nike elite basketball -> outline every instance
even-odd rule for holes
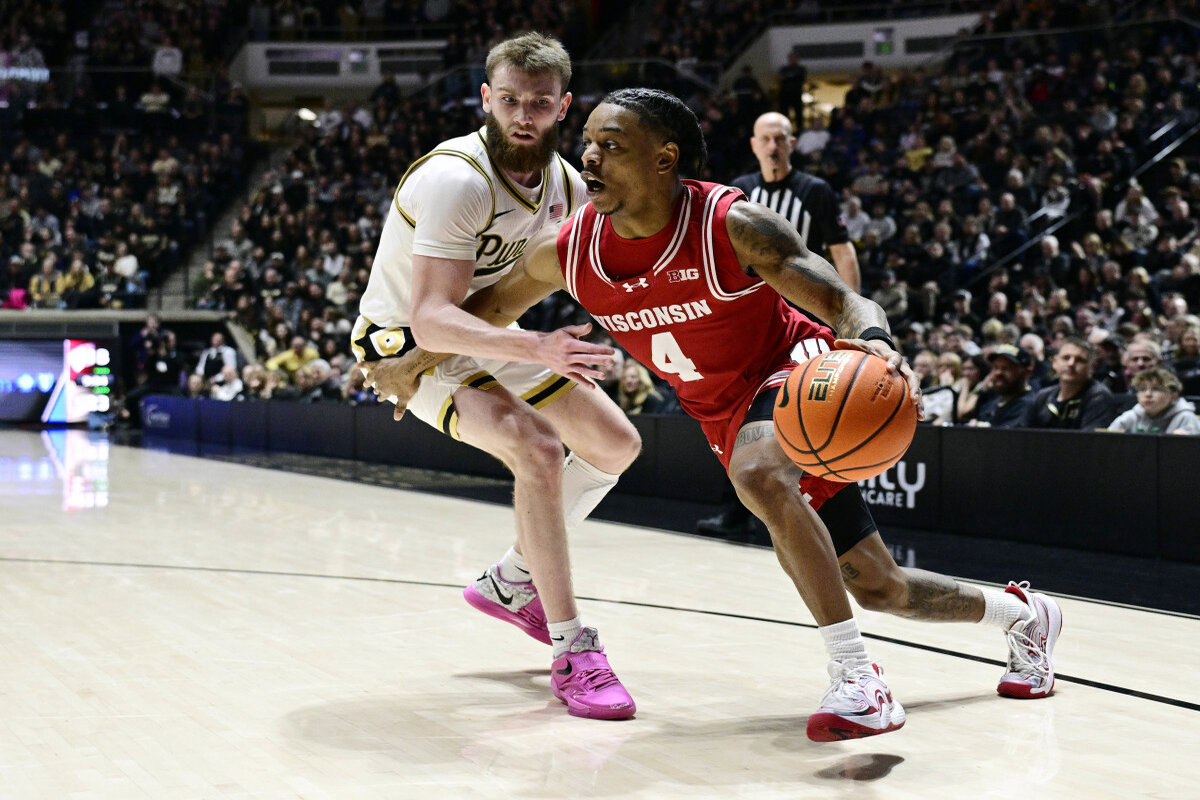
[[[876,476],[898,462],[910,445],[917,425],[917,412],[906,380],[899,374],[891,374],[882,358],[858,350],[835,350],[804,362],[793,371],[777,396],[774,412],[774,425],[779,443],[786,454],[808,474],[838,482],[855,482]]]

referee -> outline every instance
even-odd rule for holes
[[[760,116],[754,124],[751,148],[760,165],[760,171],[739,176],[731,184],[743,191],[750,201],[764,205],[788,219],[799,232],[810,251],[827,256],[845,282],[858,293],[862,289],[857,255],[840,214],[838,199],[828,183],[792,168],[790,157],[796,140],[789,118],[777,112],[769,112]]]
[[[844,281],[857,292],[861,291],[859,263],[840,213],[837,197],[828,183],[792,168],[790,157],[796,140],[789,119],[779,112],[769,112],[759,116],[754,125],[751,148],[760,165],[760,171],[743,175],[731,181],[750,201],[764,205],[788,219],[801,235],[810,251],[827,256]],[[726,505],[717,515],[697,521],[698,532],[743,541],[753,541],[757,532],[749,511],[743,506],[729,485],[726,492]]]

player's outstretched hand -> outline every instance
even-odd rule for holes
[[[925,415],[919,379],[900,353],[888,346],[886,342],[876,339],[867,340],[857,339],[837,339],[834,344],[835,349],[853,349],[867,352],[880,357],[888,362],[889,371],[902,375],[909,384],[910,394],[916,406],[918,414],[918,419],[924,419]]]
[[[394,419],[398,421],[403,417],[408,403],[419,387],[419,381],[423,365],[407,357],[400,357],[358,363],[354,366],[364,375],[364,386],[371,389],[377,397],[395,404]]]
[[[539,335],[537,362],[545,365],[555,372],[590,388],[595,387],[595,381],[604,379],[607,369],[613,365],[615,352],[612,347],[581,340],[591,331],[591,323],[567,326],[557,330]]]

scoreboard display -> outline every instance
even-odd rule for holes
[[[12,339],[0,341],[0,422],[17,423],[78,423],[86,421],[90,412],[106,412],[110,409],[117,376],[114,361],[114,342],[78,339]]]

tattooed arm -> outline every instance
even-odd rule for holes
[[[881,339],[864,340],[859,338],[869,327],[890,331],[884,310],[875,302],[858,294],[845,283],[831,264],[808,249],[796,229],[783,217],[761,205],[738,201],[731,206],[726,217],[726,227],[741,267],[748,275],[757,275],[789,301],[828,323],[839,339],[838,347],[863,350],[882,357],[908,380],[914,398],[919,398],[919,381],[899,353]]]
[[[792,303],[826,321],[840,338],[852,339],[868,327],[888,328],[886,315],[878,304],[856,293],[844,282],[830,263],[808,249],[800,235],[788,220],[763,206],[747,202],[738,202],[731,206],[726,218],[726,226],[743,271],[761,278]]]

